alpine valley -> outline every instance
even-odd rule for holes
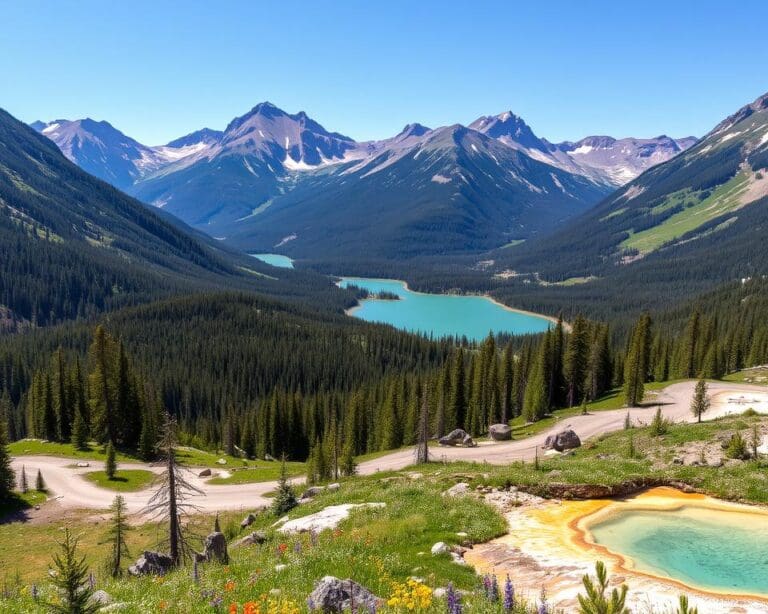
[[[724,94],[754,91],[733,61],[725,65],[734,92],[726,92],[713,60],[699,62],[711,84],[690,66],[692,52],[732,55],[718,37],[686,23],[653,38],[674,2],[639,26],[641,11],[593,10],[589,2],[546,11],[548,37],[535,40],[523,4],[484,12],[480,35],[443,3],[419,20],[428,0],[391,22],[396,3],[294,3],[188,3],[181,12],[165,3],[109,5],[70,3],[22,25],[39,6],[3,6],[0,51],[17,39],[31,42],[6,65],[10,113],[0,109],[0,613],[306,614],[356,612],[388,614],[764,614],[768,609],[768,249],[768,93],[743,106]],[[361,103],[408,105],[396,126],[431,108],[415,96],[463,71],[447,111],[516,95],[566,136],[614,130],[607,126],[699,126],[702,138],[587,136],[578,140],[544,139],[511,111],[435,128],[411,122],[389,139],[359,141],[264,101],[223,126],[196,130],[161,145],[146,145],[106,122],[87,118],[28,123],[49,106],[75,118],[103,108],[129,124],[138,99],[157,106],[128,131],[165,139],[203,124],[194,109],[269,93],[357,106],[377,138],[391,130]],[[740,57],[752,59],[764,49],[741,32],[764,23],[753,8],[737,12]],[[700,6],[696,17],[712,27],[733,17]],[[669,80],[682,66],[698,97],[675,106],[692,89]],[[372,101],[372,78],[395,89]],[[586,14],[597,37],[575,35]],[[562,12],[574,16],[559,35],[553,19]],[[346,13],[364,13],[364,29]]]

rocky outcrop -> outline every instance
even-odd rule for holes
[[[445,491],[443,494],[445,496],[450,496],[455,497],[468,495],[472,492],[469,484],[465,482],[459,482]]]
[[[307,600],[310,610],[320,610],[324,612],[341,612],[347,609],[356,612],[366,611],[375,612],[381,608],[384,603],[382,599],[374,594],[364,587],[350,579],[342,580],[332,576],[326,576],[318,582]]]
[[[695,492],[694,488],[689,485],[676,480],[661,478],[641,478],[612,485],[588,484],[576,484],[556,483],[531,485],[524,489],[528,492],[542,497],[560,499],[597,499],[628,496],[652,487],[666,486],[678,489],[684,492]]]
[[[241,529],[247,528],[248,527],[255,522],[256,518],[256,516],[252,513],[248,513],[241,522],[240,525]]]
[[[207,469],[204,469],[198,473],[198,477],[211,477],[212,475],[212,470],[209,468],[205,468]]]
[[[467,447],[474,447],[476,444],[470,435],[462,429],[455,429],[448,434],[438,439],[438,444],[445,446],[454,446],[461,445]]]
[[[208,562],[215,561],[224,564],[229,562],[226,539],[223,533],[219,532],[213,532],[206,537],[204,541],[204,551],[198,560]]]
[[[316,513],[284,522],[277,530],[283,533],[319,532],[328,529],[333,529],[337,527],[339,523],[347,518],[353,509],[377,508],[387,505],[384,503],[363,503],[361,504],[345,504],[329,506]]]
[[[267,540],[266,534],[262,531],[256,531],[236,541],[232,544],[232,548],[235,548],[243,546],[258,545],[265,543]]]
[[[300,498],[302,500],[308,500],[313,498],[322,493],[326,488],[322,486],[311,486],[304,491]]]
[[[170,556],[162,553],[151,551],[144,551],[142,555],[137,560],[135,564],[129,567],[128,571],[133,575],[165,575],[175,566]]]
[[[506,441],[512,439],[512,431],[511,427],[507,424],[494,424],[489,427],[489,434],[491,438],[495,441]]]
[[[543,446],[544,449],[553,449],[559,452],[580,447],[581,445],[581,441],[577,434],[571,429],[567,429],[555,434],[547,437]]]

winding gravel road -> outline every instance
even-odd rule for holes
[[[623,428],[627,409],[602,411],[566,418],[539,434],[525,439],[503,442],[485,442],[474,448],[431,448],[433,460],[460,460],[504,464],[521,459],[531,460],[548,435],[555,433],[566,427],[572,428],[583,440]],[[24,465],[30,481],[41,470],[49,490],[61,506],[72,509],[103,509],[109,506],[116,493],[98,487],[83,478],[81,474],[101,468],[98,462],[89,468],[75,468],[73,459],[42,456],[21,456],[13,459],[12,463],[17,472]],[[202,510],[210,512],[221,510],[249,510],[269,504],[271,500],[263,495],[276,487],[276,481],[237,485],[210,485],[193,473],[188,476],[190,482],[205,492],[205,495],[195,495],[190,500]],[[768,388],[758,386],[718,382],[709,384],[709,391],[712,402],[711,409],[704,415],[707,420],[733,413],[741,413],[750,406],[761,413],[768,413]],[[646,399],[654,405],[628,410],[635,425],[650,423],[658,403],[667,418],[675,422],[691,422],[695,420],[690,410],[695,381],[674,384]],[[359,464],[359,473],[365,475],[407,467],[414,462],[414,449],[402,449]],[[141,513],[153,491],[149,489],[123,494],[130,513]],[[134,463],[120,463],[121,469],[147,469],[159,474],[163,468]],[[295,479],[293,483],[302,483],[303,479]]]

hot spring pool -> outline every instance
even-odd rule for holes
[[[587,527],[593,542],[624,558],[626,567],[637,571],[675,580],[692,587],[724,593],[768,596],[768,514],[721,510],[687,505],[677,509],[647,511],[639,509],[619,511]]]

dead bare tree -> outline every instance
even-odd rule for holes
[[[177,421],[166,413],[159,443],[157,447],[165,462],[165,470],[158,478],[160,486],[150,499],[144,511],[154,519],[168,523],[168,537],[162,544],[168,546],[168,554],[176,566],[192,556],[194,552],[189,543],[189,537],[183,528],[182,519],[195,512],[199,512],[200,508],[189,502],[190,497],[197,494],[204,495],[202,491],[188,482],[183,475],[186,470],[176,457],[177,439]]]

